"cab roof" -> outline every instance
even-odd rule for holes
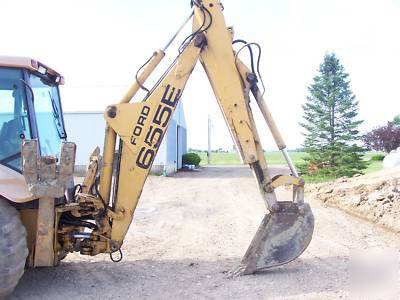
[[[60,84],[64,84],[64,77],[59,73],[53,69],[38,61],[34,59],[28,57],[8,56],[0,56],[0,67],[4,67],[23,68],[29,70],[33,72],[37,72],[43,75],[49,75],[55,79],[56,83]]]

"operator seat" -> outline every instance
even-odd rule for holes
[[[1,153],[3,157],[11,155],[20,152],[21,140],[21,134],[23,134],[23,129],[21,120],[20,116],[13,119],[4,123],[0,131],[0,135]]]

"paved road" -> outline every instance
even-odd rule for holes
[[[239,263],[265,212],[265,208],[252,175],[246,167],[207,167],[198,172],[180,173],[173,177],[150,177],[147,182],[131,228],[123,247],[124,257],[122,263],[112,263],[106,254],[95,257],[85,257],[74,254],[68,256],[56,269],[27,270],[13,296],[14,299],[95,299],[127,298],[134,299],[223,299],[229,298],[246,299],[326,299],[351,298],[350,273],[351,252],[364,249],[400,249],[400,237],[335,209],[323,207],[320,203],[311,202],[316,220],[314,237],[309,247],[301,257],[292,263],[264,273],[231,279],[226,279],[226,273]],[[281,191],[280,196],[288,196],[287,191]],[[387,277],[385,283],[390,282],[388,291],[393,285]]]

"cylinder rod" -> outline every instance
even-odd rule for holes
[[[254,96],[261,112],[270,130],[277,145],[279,149],[282,153],[294,177],[299,177],[298,173],[286,149],[286,145],[277,126],[267,105],[260,91],[257,86],[251,88],[252,93]]]
[[[116,142],[116,132],[107,124],[106,126],[104,143],[103,156],[103,166],[101,170],[100,177],[100,183],[99,192],[102,197],[107,204],[109,203],[111,190],[113,168],[115,148]],[[160,62],[166,54],[161,50],[157,50],[159,51],[154,52],[153,56],[140,74],[138,74],[138,81],[135,80],[128,90],[118,103],[129,103],[130,101],[140,88],[140,84],[143,84]]]
[[[143,84],[144,82],[149,76],[165,56],[165,52],[162,50],[158,50],[153,53],[153,55],[146,66],[144,67],[143,71],[138,74],[138,78],[137,76],[138,81],[135,80],[129,88],[128,90],[118,103],[129,103],[134,96]]]
[[[294,177],[299,177],[299,175],[290,157],[286,148],[282,149],[281,150],[281,151]]]
[[[192,12],[185,20],[181,25],[177,31],[166,44],[162,50],[165,52],[167,52],[166,51],[178,35],[184,27],[189,21],[192,17],[194,13],[193,14],[193,10]]]

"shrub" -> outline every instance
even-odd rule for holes
[[[188,165],[192,165],[199,166],[201,160],[200,156],[196,153],[185,153],[187,154],[183,154],[182,159],[182,163]]]
[[[377,155],[373,155],[370,159],[370,161],[383,161],[385,157],[385,155],[383,154],[375,154]]]

